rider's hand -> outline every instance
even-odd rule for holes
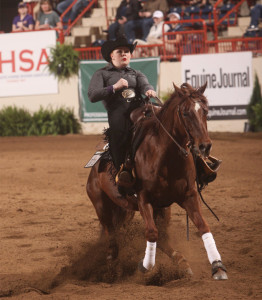
[[[146,96],[150,98],[151,97],[155,98],[157,95],[155,91],[153,90],[148,90],[145,94]]]
[[[128,84],[127,80],[126,80],[122,78],[116,82],[113,86],[113,87],[115,91],[119,90],[123,88],[127,88],[128,86]]]

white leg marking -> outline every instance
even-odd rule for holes
[[[147,245],[145,253],[145,256],[143,260],[143,265],[147,270],[151,270],[154,266],[155,265],[156,247],[156,242],[148,242],[147,240]]]
[[[213,236],[211,232],[209,232],[202,235],[202,239],[204,243],[205,248],[207,252],[208,258],[211,265],[215,260],[221,260],[221,257],[216,247],[216,245]]]

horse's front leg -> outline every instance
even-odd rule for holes
[[[178,251],[173,248],[170,244],[169,240],[168,227],[170,222],[171,216],[171,207],[166,207],[168,208],[155,209],[154,212],[154,219],[157,227],[159,231],[158,244],[158,248],[163,251],[166,255],[168,255],[179,268],[182,272],[182,274],[189,275],[193,275],[193,273],[185,257]]]
[[[221,257],[217,249],[215,241],[208,225],[201,213],[200,202],[197,192],[194,190],[187,192],[186,199],[182,205],[185,209],[187,211],[188,215],[195,225],[199,231],[202,237],[203,242],[206,250],[209,261],[212,266],[212,274],[213,278],[217,280],[221,280],[228,279],[225,266],[222,264]]]
[[[145,200],[140,197],[139,202],[138,204],[140,213],[145,223],[145,235],[147,240],[147,244],[144,259],[140,262],[139,267],[140,271],[145,272],[153,269],[154,265],[155,265],[156,247],[158,236],[158,231],[155,224],[153,216],[153,209],[151,204],[146,202],[145,201]]]

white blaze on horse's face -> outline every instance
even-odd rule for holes
[[[198,111],[201,107],[199,103],[197,101],[195,104],[195,109],[197,113]]]

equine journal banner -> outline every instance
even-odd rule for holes
[[[252,52],[236,52],[234,53],[207,54],[189,55],[183,56],[181,65],[182,75],[182,81],[188,83],[196,88],[203,85],[207,81],[207,87],[205,94],[209,102],[209,115],[212,120],[235,119],[247,119],[246,109],[251,97],[253,89],[252,62]]]
[[[91,78],[95,71],[105,66],[107,62],[103,60],[97,61],[87,61],[83,60],[80,62],[79,79],[79,84],[80,106],[80,110],[81,120],[84,122],[107,122],[107,113],[102,102],[92,103],[89,100],[87,94],[88,88]],[[135,59],[131,59],[130,63],[130,67],[140,71],[144,73],[147,77],[151,85],[157,90],[158,85],[158,81],[160,62],[160,57],[152,57],[154,58]]]

